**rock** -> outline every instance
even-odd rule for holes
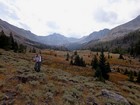
[[[102,89],[101,94],[103,96],[107,98],[109,98],[115,100],[115,101],[125,103],[125,105],[130,105],[126,98],[125,98],[122,96],[118,94],[113,92],[106,89]]]

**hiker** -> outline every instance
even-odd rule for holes
[[[41,63],[42,59],[40,54],[36,54],[35,58],[34,56],[35,66],[34,67],[35,71],[39,72],[41,67]]]

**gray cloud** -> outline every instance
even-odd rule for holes
[[[111,11],[106,11],[102,9],[99,9],[94,15],[95,20],[99,22],[113,23],[117,20],[118,17],[116,13]]]
[[[27,25],[23,23],[19,22],[19,25],[25,29],[28,30],[30,30],[30,27]]]
[[[0,3],[0,16],[4,18],[11,18],[15,20],[19,20],[19,17],[17,16],[15,11],[11,9],[6,5],[2,3]],[[10,10],[10,11],[9,12],[9,10]]]
[[[52,29],[59,29],[59,27],[55,22],[51,21],[49,21],[48,23],[47,21],[47,26]]]

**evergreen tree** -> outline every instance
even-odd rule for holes
[[[121,53],[119,56],[119,59],[124,59],[123,55]]]
[[[18,53],[26,53],[26,49],[27,47],[22,44],[20,44],[19,47],[18,51],[20,52]]]
[[[10,48],[10,38],[6,36],[3,30],[2,30],[0,34],[0,48],[2,48],[6,50],[9,50]]]
[[[74,53],[75,57],[77,55],[77,51],[75,51]]]
[[[81,56],[80,61],[80,66],[85,67],[86,66],[85,62]]]
[[[130,71],[129,77],[129,81],[133,82],[134,80],[134,76],[132,71]]]
[[[32,53],[36,53],[36,49],[34,47],[32,50]]]
[[[73,60],[71,58],[70,65],[73,65]]]
[[[79,66],[85,67],[86,66],[85,62],[82,57],[80,59],[79,55],[76,55],[75,60],[74,58],[74,63],[72,64]]]
[[[76,55],[74,62],[74,65],[80,66],[80,59],[79,55]]]
[[[99,81],[105,82],[105,81],[103,77],[101,69],[98,67],[97,68],[95,72],[95,77],[97,77]]]
[[[11,48],[13,51],[15,46],[14,45],[14,42],[15,44],[14,39],[11,31],[10,34],[10,40]]]
[[[127,67],[124,72],[124,75],[128,75],[129,73],[127,69]]]
[[[66,61],[69,61],[69,57],[70,57],[68,52],[66,56]]]
[[[104,56],[104,51],[102,50],[100,55],[99,64],[100,69],[102,73],[103,78],[105,79],[109,79],[109,75],[107,74],[109,70],[107,70],[106,65],[106,60]]]
[[[135,45],[135,52],[137,56],[140,55],[140,39]]]
[[[137,82],[140,83],[140,72],[139,70],[137,77]]]
[[[111,70],[109,62],[107,62],[106,67],[106,71],[107,73],[111,72]]]
[[[19,48],[18,49],[18,45],[16,41],[14,43],[14,52],[17,53]]]
[[[96,56],[97,55],[95,55],[91,62],[92,69],[97,69],[98,65],[98,60]]]
[[[31,53],[32,52],[31,47],[29,51]]]

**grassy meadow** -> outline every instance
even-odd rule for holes
[[[0,105],[140,105],[140,84],[133,82],[128,81],[129,76],[124,74],[125,70],[132,71],[136,71],[136,72],[140,71],[140,64],[139,59],[130,57],[128,55],[124,55],[124,59],[118,59],[120,54],[114,54],[106,52],[104,53],[107,60],[110,64],[112,72],[108,74],[110,75],[109,81],[103,82],[97,81],[94,77],[95,70],[92,70],[90,64],[92,59],[96,54],[98,59],[99,59],[100,52],[93,52],[86,50],[81,51],[77,51],[78,55],[83,58],[86,63],[86,67],[82,67],[70,65],[70,59],[66,62],[66,56],[68,52],[71,57],[75,53],[67,51],[41,50],[42,60],[41,72],[34,72],[34,63],[33,58],[35,55],[35,53],[14,53],[11,51],[5,51],[0,48]],[[105,89],[115,94],[120,95],[126,99],[129,103],[123,101],[119,101],[114,98],[107,97],[103,95],[103,90]]]

